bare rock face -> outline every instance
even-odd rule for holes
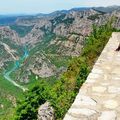
[[[51,107],[49,102],[47,102],[45,103],[39,107],[38,112],[38,120],[55,120],[54,115],[54,111],[52,107]]]
[[[56,70],[56,66],[55,68],[54,64],[52,64],[50,60],[45,57],[45,55],[41,54],[43,55],[36,54],[38,55],[33,56],[36,57],[31,60],[33,61],[32,65],[30,65],[29,69],[31,69],[32,73],[36,74],[37,75],[42,78],[53,76],[55,74],[54,71]]]
[[[54,28],[54,33],[57,35],[61,35],[66,36],[69,32],[67,25],[66,27],[64,23],[60,23],[62,24],[57,25],[55,29]]]
[[[34,74],[38,75],[43,78],[45,77],[49,77],[54,75],[54,72],[52,68],[48,66],[49,65],[45,62],[41,63],[41,62],[37,64],[41,64],[41,67],[40,67],[36,65],[33,65],[35,66],[31,69]]]
[[[49,46],[52,45],[50,46],[55,45],[53,46],[57,45],[58,46],[57,53],[60,54],[64,55],[65,56],[79,56],[81,52],[81,50],[83,46],[83,40],[84,40],[83,36],[82,36],[75,34],[71,34],[73,35],[69,34],[67,37],[60,39],[61,38],[57,38],[51,41]],[[63,40],[64,39],[66,40]]]
[[[49,30],[50,32],[52,24],[50,23],[51,22],[45,19],[41,19],[38,21],[37,22],[34,26],[30,33],[29,33],[23,38],[21,38],[21,42],[24,44],[27,43],[33,44],[33,45],[38,42],[41,42],[43,37],[45,33],[44,34],[45,31],[43,30]]]
[[[37,42],[35,41],[41,40],[42,36],[43,38],[44,33],[39,29],[35,27],[34,27],[31,32],[26,35],[25,37],[21,38],[21,43],[26,44],[24,43],[29,43],[34,44]]]
[[[10,39],[11,40],[17,44],[20,43],[20,39],[17,33],[15,32],[17,31],[11,30],[9,26],[0,26],[0,35],[1,39],[6,38],[6,39]]]

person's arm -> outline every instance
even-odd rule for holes
[[[116,51],[120,51],[120,42],[119,45],[117,49],[116,50]]]

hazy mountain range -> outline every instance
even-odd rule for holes
[[[120,6],[117,6],[113,5],[115,6],[101,7],[87,7],[73,8],[69,10],[63,10],[57,11],[47,14],[42,13],[36,14],[30,14],[32,15],[28,14],[30,15],[26,14],[12,14],[6,15],[8,14],[4,15],[0,15],[0,25],[3,25],[14,24],[17,19],[20,18],[26,18],[27,16],[27,18],[42,17],[54,16],[60,13],[65,13],[65,14],[70,12],[71,11],[82,11],[92,9],[97,10],[97,11],[106,13],[113,12],[115,10],[120,10]]]

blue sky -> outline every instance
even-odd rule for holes
[[[69,9],[76,7],[81,7],[88,6],[86,7],[93,6],[107,6],[116,5],[120,5],[120,0],[0,0],[0,14],[13,14],[24,13],[28,14],[37,13],[48,13],[52,12],[56,10]]]

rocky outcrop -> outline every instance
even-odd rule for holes
[[[38,112],[38,120],[55,120],[54,115],[54,111],[52,107],[51,107],[49,102],[47,102],[45,103],[39,107]]]
[[[52,26],[51,22],[46,19],[41,19],[37,20],[37,21],[30,33],[29,33],[23,38],[21,38],[21,42],[24,44],[27,43],[31,43],[29,44],[33,45],[38,42],[41,42],[43,37],[44,36],[46,31],[48,30],[51,31],[51,26]]]
[[[36,74],[37,75],[42,78],[49,77],[55,75],[56,68],[54,64],[52,64],[50,60],[42,53],[41,54],[39,53],[40,54],[35,54],[32,58],[31,62],[33,63],[29,65],[28,68],[29,69],[33,72],[32,73]]]
[[[46,78],[44,77],[49,77],[54,75],[54,69],[52,69],[52,65],[50,68],[49,66],[46,62],[38,61],[38,62],[34,64],[34,65],[31,69],[34,74],[39,75],[39,77]],[[40,66],[41,63],[41,68]]]
[[[6,39],[13,40],[11,41],[17,44],[20,44],[20,39],[17,33],[15,32],[17,31],[11,30],[9,26],[0,26],[0,36],[1,40]]]

